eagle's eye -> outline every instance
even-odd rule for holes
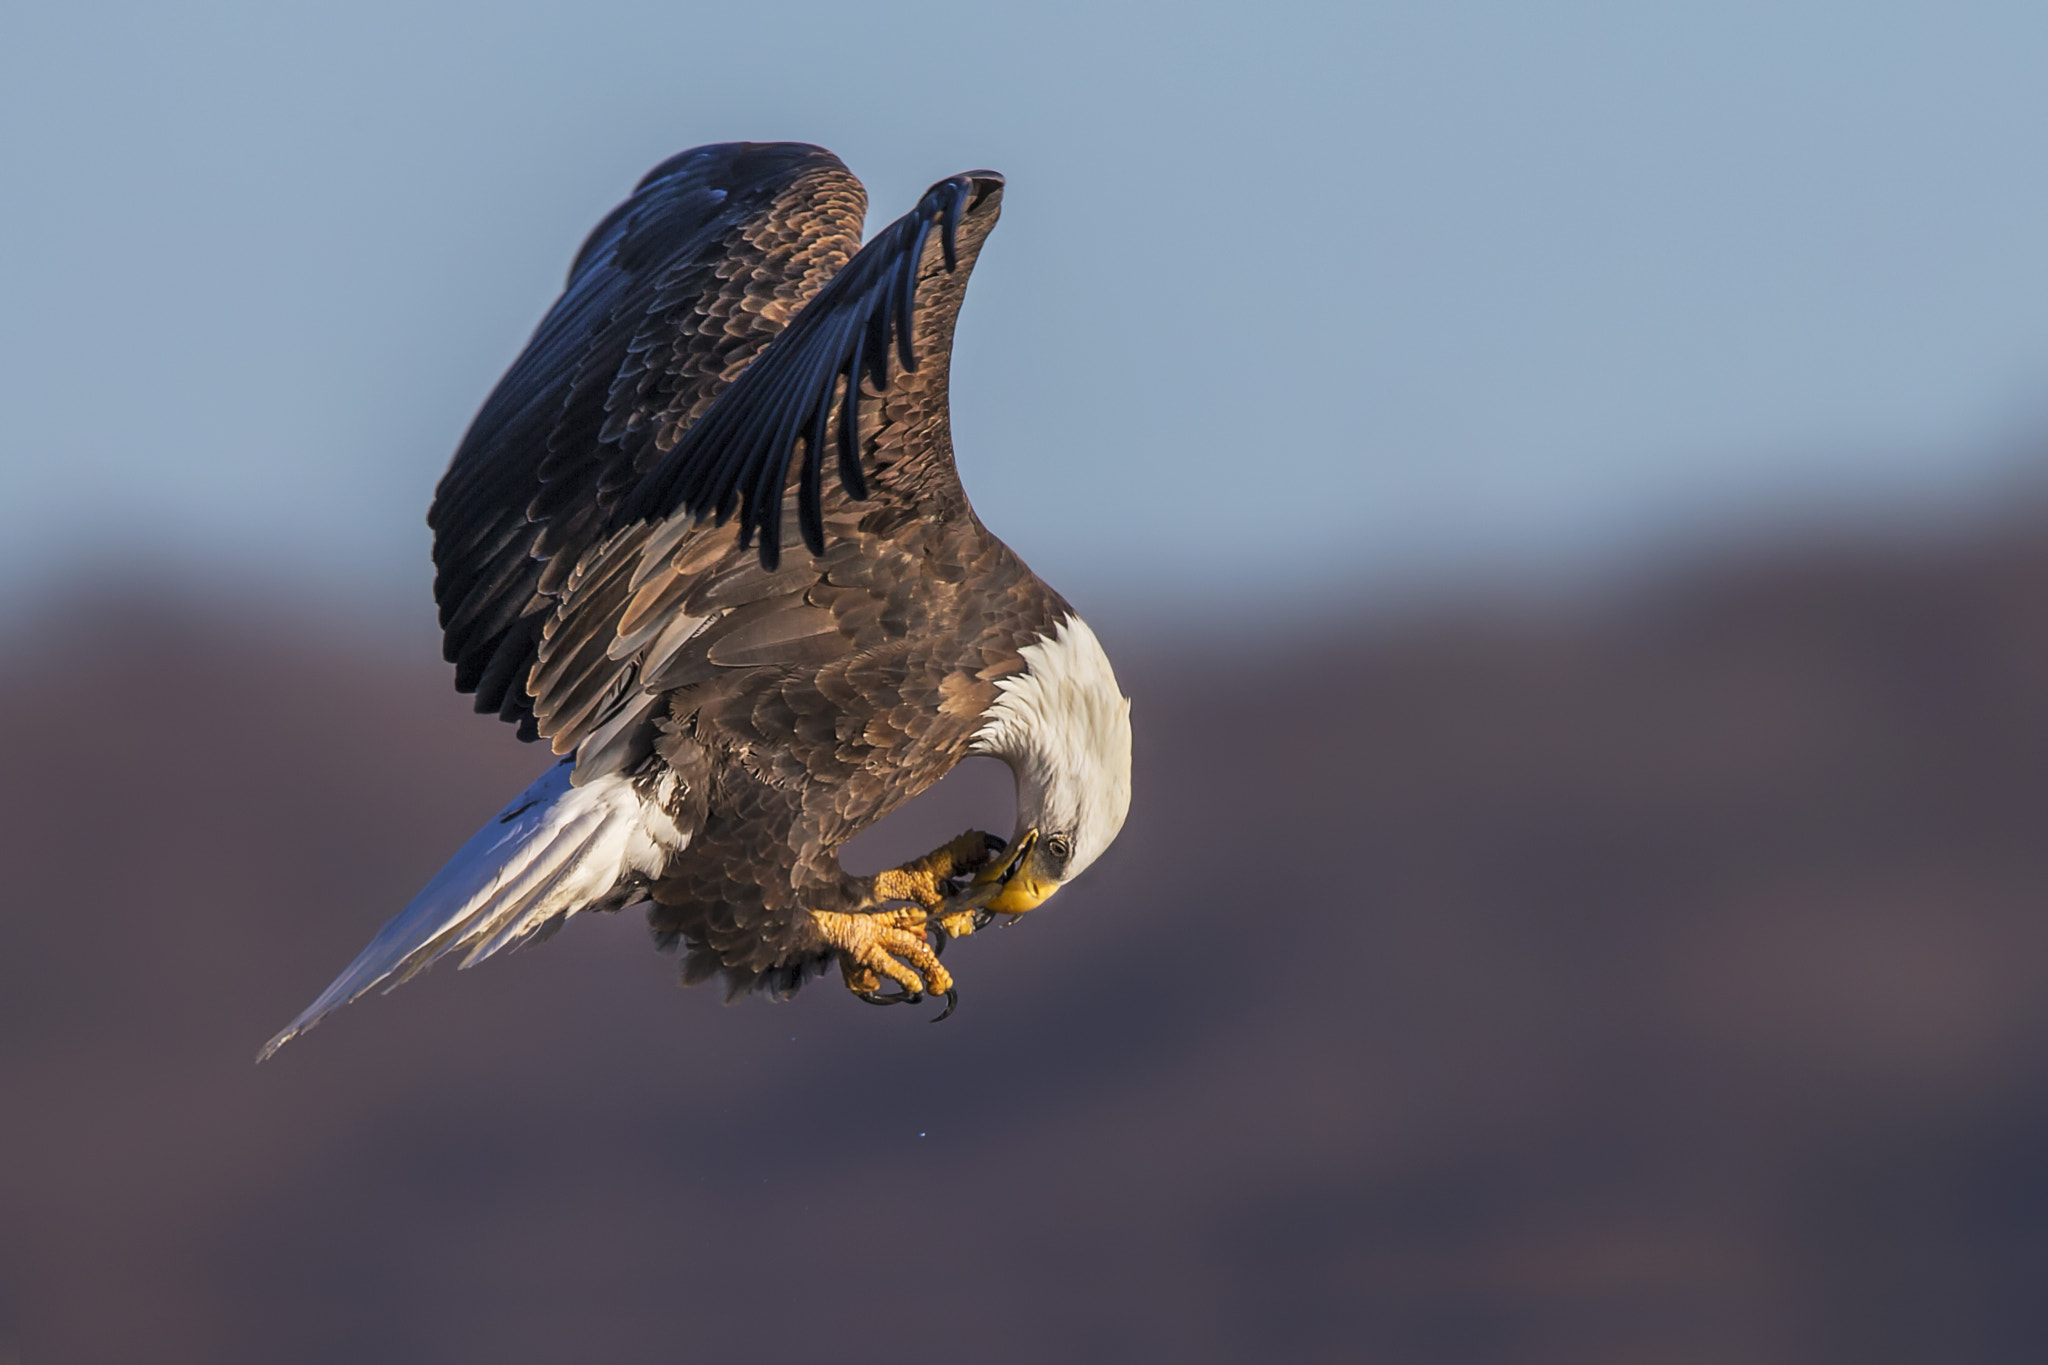
[[[1058,863],[1063,864],[1071,858],[1072,848],[1069,837],[1059,834],[1054,834],[1047,839],[1046,844],[1047,851],[1051,858]]]

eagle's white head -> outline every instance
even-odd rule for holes
[[[1001,757],[1011,768],[1017,781],[1017,826],[1009,846],[977,879],[980,905],[1003,914],[1031,910],[1093,863],[1115,839],[1128,813],[1131,791],[1130,701],[1121,694],[1112,667],[1091,629],[1076,615],[1069,615],[1048,636],[1022,648],[1026,670],[998,682],[999,693],[974,737],[973,752]]]

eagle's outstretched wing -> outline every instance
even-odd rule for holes
[[[876,533],[904,519],[968,514],[951,454],[946,385],[953,331],[970,268],[999,211],[1001,177],[981,171],[943,181],[848,260],[845,230],[860,189],[834,158],[814,147],[708,148],[676,157],[592,235],[562,299],[483,410],[444,482],[433,513],[448,653],[479,702],[578,758],[579,782],[645,756],[663,694],[729,668],[816,667],[910,626],[884,610],[919,578],[919,565],[877,562],[889,541]],[[792,513],[808,552],[783,561],[784,521]],[[855,557],[834,580],[829,607],[818,591],[833,563]]]
[[[681,510],[722,523],[739,507],[742,547],[759,534],[762,565],[772,572],[779,564],[784,493],[798,438],[806,449],[796,508],[804,541],[813,554],[823,554],[822,473],[827,445],[835,446],[841,483],[855,499],[868,496],[862,465],[860,407],[865,386],[882,393],[890,387],[891,358],[906,376],[918,372],[920,331],[948,348],[960,297],[926,297],[924,317],[918,314],[927,243],[936,239],[945,275],[956,274],[961,262],[960,223],[969,210],[981,210],[1002,187],[1001,177],[986,171],[959,175],[932,186],[914,209],[870,241],[750,370],[729,400],[716,404],[637,486],[622,508],[621,520],[660,520]],[[942,372],[933,417],[943,426],[946,418]],[[994,215],[988,214],[969,244],[977,248]]]
[[[534,737],[537,723],[527,685],[543,631],[581,557],[599,540],[619,503],[801,308],[858,251],[866,201],[863,187],[829,151],[802,144],[736,144],[693,148],[660,165],[594,230],[575,259],[564,292],[477,415],[439,486],[429,515],[445,656],[456,665],[457,686]]]

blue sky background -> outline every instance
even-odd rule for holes
[[[429,611],[424,507],[465,423],[553,296],[581,235],[656,160],[700,141],[793,138],[832,146],[869,185],[875,229],[941,175],[988,165],[1010,177],[1004,220],[976,275],[956,357],[955,422],[965,480],[985,518],[1076,601],[1197,618],[1216,604],[1304,603],[1475,574],[1507,577],[1636,564],[1646,549],[1793,516],[1903,515],[1995,497],[2048,423],[2048,7],[1885,3],[1218,5],[220,3],[10,6],[0,47],[0,608],[80,576],[158,576],[301,589],[418,621]]]

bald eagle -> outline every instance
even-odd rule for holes
[[[263,1055],[379,983],[395,984],[456,950],[465,966],[556,929],[574,914],[644,904],[657,942],[684,951],[682,976],[785,997],[834,961],[854,994],[879,1003],[958,994],[935,949],[1001,915],[1029,912],[1096,861],[1119,833],[1130,803],[1130,709],[1095,633],[975,515],[956,470],[947,410],[950,348],[969,273],[1000,211],[1003,177],[979,170],[939,181],[903,216],[862,246],[866,191],[835,156],[813,145],[740,143],[698,147],[659,165],[594,229],[576,257],[563,292],[468,429],[432,502],[436,598],[456,686],[561,758],[468,842]],[[1002,758],[1016,775],[1018,820],[1008,839],[972,830],[924,857],[867,878],[843,870],[839,849],[972,754]]]

